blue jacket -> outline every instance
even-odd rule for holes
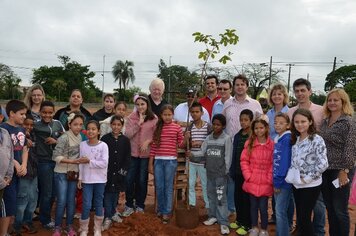
[[[292,147],[291,142],[291,135],[290,131],[287,131],[282,134],[282,136],[277,136],[276,139],[274,147],[273,160],[273,184],[275,188],[279,188],[290,189],[292,185],[287,183],[285,180],[288,170],[291,164],[291,151]]]

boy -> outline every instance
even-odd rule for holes
[[[14,162],[15,172],[9,185],[5,188],[3,196],[3,201],[4,205],[2,214],[0,220],[0,235],[6,235],[11,219],[16,214],[17,202],[17,198],[18,194],[17,191],[18,187],[19,177],[25,176],[27,172],[27,168],[28,150],[26,145],[25,130],[21,125],[23,124],[26,114],[27,109],[25,104],[21,101],[17,100],[12,100],[7,103],[6,107],[6,111],[9,118],[7,122],[1,124],[0,126],[8,131],[11,138],[14,152]]]
[[[34,122],[33,116],[28,112],[24,121],[23,126],[26,130],[26,139],[28,151],[27,172],[25,176],[19,178],[18,188],[17,207],[16,215],[15,219],[14,228],[16,235],[21,235],[21,225],[26,229],[27,233],[33,234],[37,232],[37,231],[33,225],[32,218],[36,207],[38,195],[37,188],[38,190],[37,177],[37,163],[34,156],[33,152],[34,140],[32,137],[32,133]]]
[[[202,120],[203,113],[203,109],[201,104],[197,102],[193,102],[190,109],[190,113],[192,117],[193,121],[188,129],[188,137],[190,137],[190,144],[191,152],[196,153],[189,161],[189,205],[195,207],[196,203],[195,187],[197,174],[199,177],[201,182],[204,200],[205,204],[205,208],[209,208],[209,204],[207,194],[207,179],[205,165],[205,159],[204,155],[200,155],[196,152],[200,150],[201,145],[206,138],[211,132],[211,125],[206,122]]]
[[[229,174],[231,178],[233,178],[235,182],[235,192],[234,199],[236,210],[236,222],[230,223],[230,228],[235,229],[238,235],[247,235],[249,230],[251,226],[250,211],[250,205],[249,194],[242,190],[242,186],[244,182],[244,177],[243,177],[240,165],[240,160],[241,154],[244,148],[244,144],[249,137],[251,132],[251,126],[253,119],[253,112],[248,109],[243,109],[240,114],[240,122],[241,128],[239,132],[234,136],[233,143],[233,147],[232,162]]]
[[[227,182],[227,174],[228,174],[231,162],[231,152],[232,146],[231,141],[231,137],[223,131],[226,126],[226,120],[225,116],[221,114],[217,114],[212,118],[213,129],[213,133],[209,135],[204,141],[201,147],[201,151],[206,158],[207,184],[207,190],[209,202],[208,216],[208,220],[204,221],[204,225],[212,225],[216,223],[220,224],[220,230],[221,234],[229,234],[228,219],[227,194],[226,192]]]
[[[54,224],[51,220],[51,209],[54,195],[53,180],[55,163],[52,159],[52,155],[58,138],[64,131],[62,124],[57,120],[53,119],[55,108],[53,103],[49,101],[42,101],[40,108],[40,112],[41,120],[34,123],[34,128],[33,130],[36,141],[35,149],[38,163],[38,182],[40,190],[40,200],[39,204],[40,208],[40,216],[39,214],[40,221],[43,227],[47,229],[54,229]]]

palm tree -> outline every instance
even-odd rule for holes
[[[58,90],[58,101],[61,101],[60,96],[61,91],[65,89],[66,89],[67,85],[68,84],[64,81],[60,79],[56,79],[53,83],[52,86],[56,89]]]
[[[128,86],[129,82],[133,83],[135,79],[134,71],[133,70],[134,62],[126,60],[124,62],[120,60],[118,60],[113,67],[113,69],[112,73],[114,77],[114,82],[117,82],[119,79],[119,89],[120,93],[123,86],[123,93],[125,93],[125,91]]]

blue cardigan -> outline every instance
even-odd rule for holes
[[[292,185],[287,183],[285,180],[288,170],[291,164],[291,151],[292,147],[291,142],[291,135],[290,131],[287,131],[282,134],[282,136],[278,136],[276,137],[277,141],[274,146],[273,161],[273,184],[275,188],[279,188],[290,189]]]

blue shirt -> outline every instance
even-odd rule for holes
[[[267,115],[269,120],[270,136],[273,141],[277,135],[278,135],[275,130],[274,125],[274,120],[276,115],[276,111],[275,111],[274,107],[268,111],[266,115]],[[283,113],[284,113],[288,112],[289,108],[287,105],[285,105],[280,112]]]

